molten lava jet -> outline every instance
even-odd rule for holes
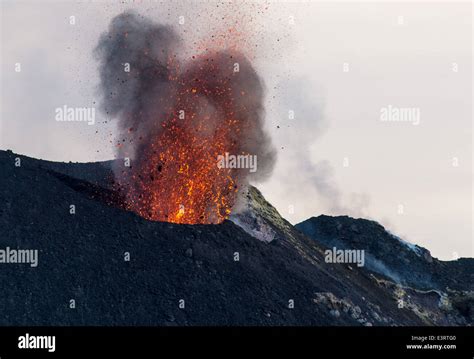
[[[220,223],[230,215],[236,203],[238,192],[247,185],[250,179],[259,180],[269,174],[274,162],[275,153],[263,128],[263,90],[261,81],[249,61],[237,51],[207,51],[183,61],[178,36],[169,28],[155,24],[132,13],[125,13],[113,19],[108,32],[102,36],[96,51],[101,63],[101,84],[103,95],[103,109],[109,115],[117,119],[120,133],[117,149],[119,158],[131,159],[129,168],[126,161],[118,161],[114,169],[117,182],[126,193],[127,207],[142,216],[151,220],[193,224],[200,223]],[[247,168],[218,166],[218,158],[226,154],[241,156],[255,156],[258,161],[258,171],[253,173]],[[124,64],[129,64],[129,72],[124,71]]]

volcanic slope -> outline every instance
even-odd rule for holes
[[[282,218],[257,189],[251,187],[246,195],[248,207],[235,222],[228,220],[218,225],[185,225],[148,221],[124,209],[119,195],[111,189],[111,162],[91,163],[56,163],[14,154],[10,151],[0,151],[0,248],[38,249],[38,267],[32,267],[27,264],[0,264],[0,282],[2,286],[0,325],[419,325],[463,325],[471,323],[468,291],[460,308],[437,292],[405,287],[382,275],[346,264],[329,264],[324,261],[324,245],[300,232]],[[399,298],[404,295],[408,298],[404,307],[399,308]],[[270,235],[259,239],[263,227]],[[76,212],[71,215],[71,204]]]

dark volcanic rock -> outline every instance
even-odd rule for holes
[[[302,234],[278,215],[255,188],[250,190],[250,198],[259,206],[252,206],[252,218],[260,217],[260,224],[270,226],[276,235],[274,240],[267,242],[255,238],[231,221],[216,225],[180,225],[148,221],[124,209],[123,198],[111,188],[110,163],[65,164],[42,161],[0,150],[0,248],[37,249],[39,253],[38,267],[31,267],[27,264],[0,264],[0,280],[2,287],[0,302],[3,312],[0,325],[399,325],[466,324],[472,316],[470,293],[452,303],[447,299],[446,309],[428,307],[428,314],[421,316],[415,309],[421,307],[426,294],[415,291],[420,299],[400,309],[396,301],[404,290],[392,282],[344,264],[329,264],[324,261],[323,246]],[[15,158],[21,158],[21,167],[15,167]],[[75,205],[75,214],[70,213],[70,205]],[[356,229],[363,235],[365,228]],[[71,308],[72,299],[76,307]]]
[[[441,261],[431,256],[430,252],[426,249],[406,242],[385,230],[385,228],[376,222],[364,219],[355,219],[345,216],[334,217],[322,215],[318,217],[313,217],[295,226],[300,231],[329,248],[334,247],[344,249],[365,249],[366,267],[370,270],[383,275],[401,284],[413,286],[420,289],[436,289],[440,290],[453,289],[474,291],[474,259],[464,258],[453,261]]]

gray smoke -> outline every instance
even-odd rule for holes
[[[178,51],[179,45],[179,38],[171,28],[158,25],[143,17],[132,12],[126,12],[116,17],[111,21],[108,31],[102,35],[94,52],[100,63],[100,72],[102,104],[102,110],[109,116],[118,120],[119,137],[128,139],[120,148],[118,157],[135,156],[137,138],[145,138],[152,135],[159,127],[157,120],[166,118],[166,114],[169,109],[162,105],[165,100],[173,101],[173,83],[168,80],[170,76],[177,76],[167,65],[168,60],[172,53]]]
[[[278,85],[286,92],[281,96],[280,107],[282,129],[274,137],[275,142],[285,150],[279,155],[280,162],[278,166],[280,171],[285,171],[284,192],[289,194],[289,203],[297,204],[300,208],[312,202],[320,203],[320,210],[333,215],[339,215],[343,214],[356,217],[365,216],[370,200],[368,196],[364,194],[344,192],[337,183],[334,173],[335,169],[328,160],[314,161],[313,146],[317,141],[327,130],[330,122],[324,112],[324,102],[321,96],[323,89],[310,87],[304,78],[298,78]],[[294,111],[294,119],[288,119],[288,110]],[[341,167],[343,163],[342,157],[340,163]]]

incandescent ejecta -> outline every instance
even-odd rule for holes
[[[131,159],[129,167],[120,162],[114,169],[116,180],[125,192],[129,208],[147,219],[180,223],[219,223],[229,217],[236,202],[238,192],[245,188],[251,180],[257,181],[266,178],[273,168],[276,154],[269,137],[264,130],[263,83],[248,59],[237,50],[207,49],[190,57],[185,54],[181,40],[171,27],[159,25],[132,12],[127,12],[113,18],[107,32],[102,35],[95,51],[100,63],[102,110],[118,122],[119,137],[116,144],[118,157]],[[258,162],[258,168],[232,168],[218,165],[218,159],[227,156],[253,156]]]

